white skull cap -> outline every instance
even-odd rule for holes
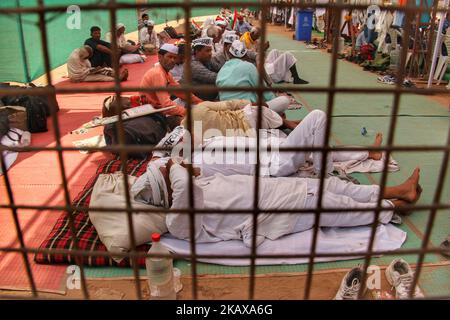
[[[163,50],[174,54],[178,54],[178,47],[172,44],[167,43],[165,44],[160,47],[160,50]]]
[[[225,43],[232,44],[235,40],[239,40],[239,37],[234,33],[229,33],[225,35],[224,38],[223,42]]]
[[[204,38],[199,38],[192,41],[192,47],[201,46],[206,46],[213,47],[213,39],[209,37],[202,37]]]
[[[247,50],[244,44],[240,41],[238,40],[234,40],[236,41],[233,41],[229,51],[234,57],[241,58],[245,56],[247,52]]]

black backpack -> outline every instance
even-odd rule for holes
[[[125,137],[125,145],[145,145],[154,146],[158,144],[161,139],[165,136],[168,131],[168,126],[164,115],[157,114],[153,114],[145,116],[139,117],[127,120],[123,122]],[[104,136],[107,145],[116,145],[119,141],[117,133],[118,123],[109,124],[104,127]],[[134,152],[128,154],[128,157],[138,159],[144,159],[152,153],[150,152]]]
[[[32,96],[23,95],[19,96],[7,96],[2,99],[4,104],[10,106],[21,106],[26,108],[27,116],[27,123],[29,132],[33,133],[44,132],[48,131],[47,126],[47,115],[50,114],[49,107],[45,100],[38,96]]]
[[[164,29],[164,31],[166,31],[172,39],[180,39],[184,37],[184,35],[182,34],[178,34],[176,30],[171,26],[166,26]]]
[[[10,128],[9,124],[8,113],[5,111],[0,110],[0,139],[8,132]]]

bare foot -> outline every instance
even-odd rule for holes
[[[401,192],[401,196],[399,198],[409,202],[410,203],[416,203],[419,198],[422,191],[422,189],[419,184],[420,174],[420,169],[421,168],[417,167],[412,174],[404,183],[400,185]]]
[[[126,81],[128,78],[129,72],[128,74],[128,69],[125,69],[121,72],[120,77],[120,81]]]
[[[369,159],[380,160],[382,157],[382,152],[380,151],[369,151]],[[381,146],[383,137],[381,132],[378,132],[376,135],[375,140],[373,145],[374,147],[378,147]]]

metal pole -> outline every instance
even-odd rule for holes
[[[428,81],[427,88],[430,88],[431,86],[434,74],[434,70],[436,66],[436,62],[441,45],[443,27],[446,16],[445,12],[440,12],[440,19],[436,41],[432,60],[432,64],[430,70]],[[449,0],[445,0],[444,7],[447,8],[449,4]],[[433,30],[430,30],[432,37],[432,34]]]

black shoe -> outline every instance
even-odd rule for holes
[[[296,79],[294,79],[294,84],[309,84],[309,82],[300,78]]]

